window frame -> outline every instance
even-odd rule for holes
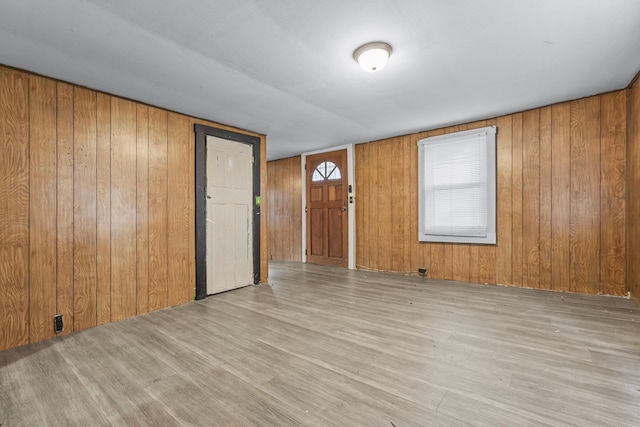
[[[339,167],[334,163],[330,161],[325,161],[320,163],[315,167],[313,172],[311,175],[311,182],[317,182],[333,180],[338,180],[342,179],[342,173]],[[323,179],[314,179],[317,172]],[[330,165],[334,168],[327,174],[328,167]],[[322,166],[324,166],[324,174],[318,169]],[[338,176],[333,176],[336,171]]]
[[[418,143],[418,201],[419,205],[418,238],[419,242],[480,244],[495,245],[497,241],[496,233],[497,203],[496,187],[497,179],[497,167],[496,163],[497,151],[496,137],[497,129],[495,125],[486,127],[420,139]],[[456,143],[462,140],[466,140],[474,136],[484,142],[486,153],[486,178],[487,228],[485,236],[475,236],[452,234],[448,235],[442,234],[430,234],[426,232],[426,182],[425,147],[430,144]],[[460,184],[460,188],[470,184]]]

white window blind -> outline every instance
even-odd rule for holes
[[[421,241],[495,244],[495,127],[484,128],[419,140],[420,198],[419,238]]]

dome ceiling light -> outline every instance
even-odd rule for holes
[[[372,42],[361,46],[354,51],[353,56],[357,63],[358,62],[362,69],[367,72],[376,72],[384,68],[390,56],[392,49],[389,44],[382,42]]]

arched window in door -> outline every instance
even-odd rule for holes
[[[319,181],[330,180],[338,180],[342,178],[340,170],[334,162],[326,161],[319,164],[315,169],[312,176],[311,180],[315,182]]]

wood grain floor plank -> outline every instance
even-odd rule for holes
[[[628,299],[446,281],[296,263],[271,261],[270,284],[250,286],[190,303],[0,353],[0,379],[6,387],[0,390],[0,424],[117,425],[381,425],[443,425],[567,425],[571,426],[636,425],[640,422],[640,400],[637,389],[640,378],[640,310]]]

